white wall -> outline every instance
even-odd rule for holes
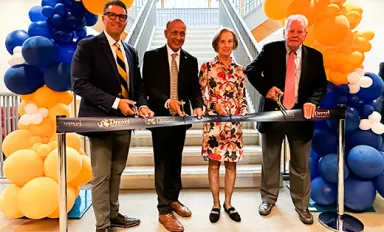
[[[383,11],[384,7],[384,0],[347,0],[355,4],[363,9],[363,16],[360,25],[355,29],[360,31],[371,30],[375,32],[375,36],[373,40],[371,40],[372,48],[369,52],[365,53],[365,59],[364,63],[365,71],[370,72],[378,73],[379,62],[384,62],[384,24],[383,26],[384,19],[384,15]],[[283,38],[282,33],[282,28],[260,42],[260,46],[270,42],[284,39]]]

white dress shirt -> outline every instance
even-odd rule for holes
[[[116,65],[118,65],[117,62],[116,48],[114,44],[117,42],[105,31],[104,32],[105,34],[112,52],[116,63]],[[124,57],[124,61],[126,70],[129,78],[129,67],[125,51],[125,49],[121,40],[119,40],[118,43]],[[120,101],[120,98],[116,98],[112,106],[112,108],[117,109]],[[128,82],[128,89],[129,87],[129,80]]]
[[[169,44],[166,44],[167,50],[168,59],[169,67],[169,73],[171,73],[172,58],[172,54],[175,53],[179,54],[175,57],[175,60],[177,64],[177,69],[179,72],[180,56],[180,49],[176,52],[173,51],[168,45]],[[165,104],[164,106],[167,110],[169,107],[169,101],[172,99],[168,99]]]
[[[298,93],[300,78],[301,74],[302,58],[302,44],[296,51],[295,58],[294,60],[296,69],[295,72],[295,103],[299,102],[298,101]],[[286,58],[286,62],[288,61],[289,55],[290,50],[287,47]]]

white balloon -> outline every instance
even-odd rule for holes
[[[359,92],[360,88],[361,87],[357,84],[348,84],[349,88],[349,92],[352,94],[354,94],[358,92]]]
[[[359,82],[360,78],[359,74],[357,72],[353,72],[349,74],[347,78],[348,78],[348,82],[351,84],[357,84]]]
[[[384,125],[379,122],[376,122],[372,124],[372,129],[371,127],[372,131],[376,134],[380,134],[379,135],[384,133]]]
[[[48,109],[46,108],[39,108],[38,113],[44,118],[48,117]]]
[[[360,77],[363,77],[365,73],[363,69],[362,68],[358,68],[354,71],[359,74]]]
[[[31,123],[36,125],[40,124],[43,120],[43,116],[38,113],[35,113],[29,117],[31,117]]]
[[[13,54],[21,54],[22,52],[22,46],[16,46],[13,50]]]
[[[31,124],[31,119],[30,115],[26,114],[25,114],[21,116],[19,120],[19,123],[22,125],[27,126]]]
[[[8,61],[8,64],[11,66],[17,65],[25,63],[25,60],[21,54],[15,54],[11,56]]]
[[[382,117],[380,113],[376,111],[374,111],[371,115],[370,114],[368,118],[371,122],[372,123],[376,123],[376,122],[380,123]]]
[[[38,110],[38,108],[36,104],[34,103],[28,103],[25,107],[24,109],[26,113],[31,115],[37,112]]]
[[[367,130],[371,129],[372,124],[371,124],[370,120],[366,119],[362,119],[360,122],[359,127],[361,130]]]
[[[364,88],[368,88],[373,84],[373,80],[371,78],[364,76],[365,77],[361,77],[359,81],[359,83],[360,87]]]

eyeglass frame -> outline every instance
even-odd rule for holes
[[[106,15],[110,20],[115,20],[116,18],[117,17],[118,17],[120,22],[126,22],[128,18],[128,15],[126,14],[118,14],[111,12],[106,12],[102,15]],[[120,18],[123,17],[125,17],[125,20],[124,21]]]

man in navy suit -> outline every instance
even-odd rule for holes
[[[286,19],[285,27],[283,32],[285,40],[270,43],[265,45],[257,58],[248,65],[245,72],[249,81],[258,91],[262,96],[259,108],[259,112],[272,111],[279,108],[277,101],[279,96],[283,96],[282,104],[287,109],[302,109],[305,118],[309,119],[313,117],[326,91],[327,81],[322,54],[318,51],[303,44],[307,34],[308,19],[301,15],[292,15]],[[280,179],[280,162],[281,148],[284,137],[287,136],[290,149],[290,190],[293,203],[301,221],[306,224],[313,224],[313,217],[308,208],[311,186],[309,164],[309,156],[314,125],[312,120],[303,122],[268,122],[258,123],[258,129],[262,136],[263,163],[262,168],[261,192],[262,202],[259,207],[259,215],[269,215],[278,198]]]
[[[123,1],[114,1],[106,2],[102,18],[105,25],[105,31],[93,38],[80,40],[72,62],[72,77],[73,91],[82,98],[79,111],[79,117],[131,117],[137,113],[143,117],[154,116],[153,112],[146,106],[147,102],[141,77],[137,52],[133,47],[121,41],[121,35],[127,24],[127,9]],[[89,137],[91,149],[91,161],[93,177],[91,182],[93,207],[96,219],[96,232],[115,232],[114,226],[126,228],[138,225],[141,220],[134,218],[129,218],[119,213],[119,203],[118,199],[121,175],[125,168],[128,154],[131,135],[131,131],[117,131],[113,132],[91,133],[85,134]]]
[[[145,84],[145,88],[148,95],[148,106],[159,116],[169,116],[174,115],[183,116],[187,114],[191,115],[190,103],[193,109],[193,114],[200,118],[202,114],[202,99],[198,77],[198,62],[196,58],[181,48],[184,43],[186,32],[186,26],[183,21],[178,18],[167,23],[164,33],[167,43],[165,46],[146,52],[144,56],[143,67],[143,77]],[[158,197],[158,201],[159,221],[167,230],[175,232],[184,231],[184,227],[180,223],[173,214],[173,210],[179,215],[183,217],[188,217],[192,214],[190,210],[179,201],[179,195],[182,188],[181,175],[182,155],[186,134],[186,130],[192,126],[181,126],[157,128],[151,129],[153,145],[155,166],[155,186]],[[185,104],[185,112],[182,112],[181,107],[183,101]]]

